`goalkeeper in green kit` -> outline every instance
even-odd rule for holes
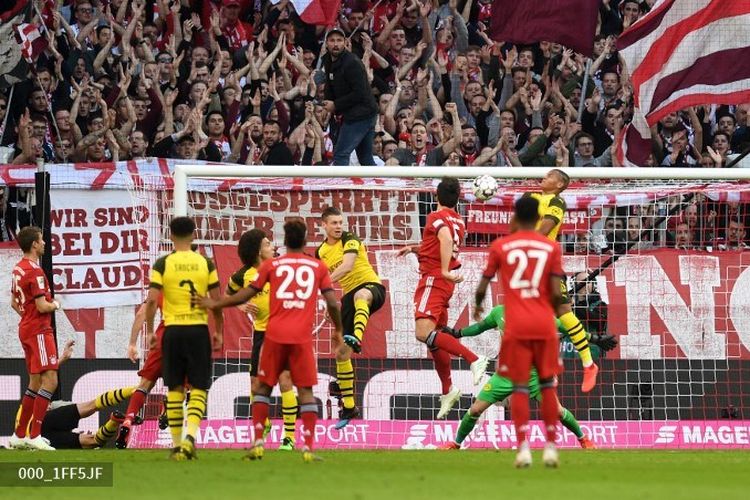
[[[513,393],[513,382],[495,372],[480,391],[468,412],[462,418],[455,440],[444,445],[443,449],[460,449],[462,443],[474,428],[480,416],[493,404],[503,401]],[[476,336],[494,327],[502,333],[505,324],[504,317],[505,305],[498,305],[491,310],[488,316],[479,323],[474,324],[462,329],[443,328],[444,332],[449,333],[458,338]],[[582,448],[594,449],[595,445],[582,431],[575,417],[558,402],[559,419],[563,426],[575,434]],[[615,338],[609,335],[592,335],[591,341],[603,351],[611,350],[618,344]],[[540,400],[540,389],[537,371],[532,368],[528,385],[531,398]],[[568,333],[557,318],[557,328],[563,338]]]

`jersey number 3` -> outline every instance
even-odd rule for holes
[[[516,248],[507,253],[507,264],[515,267],[509,283],[510,288],[516,290],[520,291],[521,298],[539,298],[539,287],[549,254],[545,251],[532,249],[526,250]],[[533,267],[530,279],[524,277],[530,264],[530,260],[534,260]]]

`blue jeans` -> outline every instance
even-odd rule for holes
[[[375,125],[377,116],[365,119],[343,123],[339,132],[337,142],[334,148],[333,166],[346,166],[350,164],[350,158],[352,151],[356,150],[357,156],[361,165],[366,166],[375,166],[373,155],[373,144],[375,132]]]

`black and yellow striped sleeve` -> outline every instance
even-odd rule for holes
[[[163,287],[163,279],[166,266],[166,260],[168,256],[163,256],[156,261],[152,267],[150,277],[150,282],[149,287],[161,290]]]
[[[349,253],[358,253],[362,245],[361,240],[357,236],[352,233],[348,232],[344,232],[342,236],[342,245],[344,254]]]
[[[229,281],[227,285],[226,292],[227,295],[232,295],[237,292],[244,287],[244,276],[246,272],[247,268],[246,266],[238,270],[231,276]]]
[[[209,274],[208,279],[208,290],[216,288],[220,286],[218,275],[218,273],[212,259],[205,257],[207,262],[208,274]]]

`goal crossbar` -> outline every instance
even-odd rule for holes
[[[350,177],[365,178],[392,177],[419,178],[438,178],[445,177],[470,178],[485,175],[508,179],[524,179],[543,178],[551,167],[462,167],[372,166],[329,166],[317,169],[306,166],[254,166],[250,168],[242,165],[176,165],[174,173],[174,215],[179,216],[187,215],[188,203],[188,177],[231,178],[299,177],[342,178]],[[574,167],[575,168],[559,168],[574,179],[661,180],[750,180],[750,169],[660,168],[636,168]]]

